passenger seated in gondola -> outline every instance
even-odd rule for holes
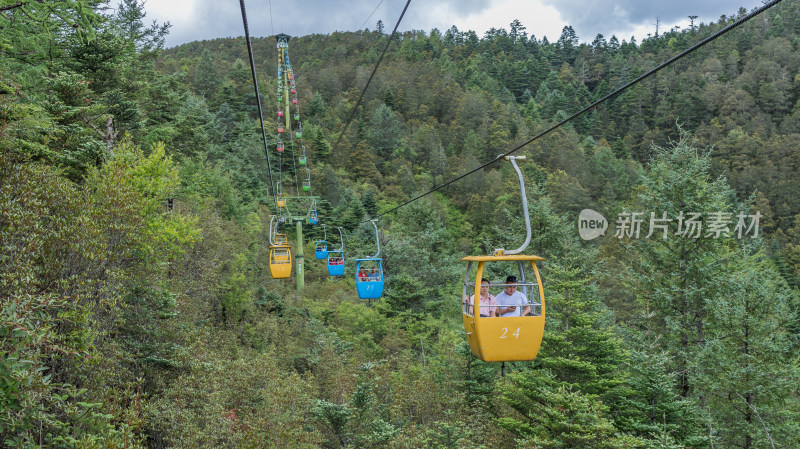
[[[373,267],[369,277],[369,281],[371,281],[375,282],[376,281],[380,281],[380,275],[378,272],[376,267]]]
[[[362,266],[358,274],[359,281],[368,281],[368,275],[366,271]]]
[[[504,291],[497,295],[496,299],[501,317],[513,317],[526,316],[530,314],[531,310],[530,306],[526,297],[523,293],[517,291],[518,285],[516,276],[511,275],[506,278]]]
[[[490,283],[488,279],[481,279],[480,298],[479,302],[480,308],[480,317],[494,317],[498,316],[498,311],[496,298],[489,293],[489,289]],[[474,295],[471,295],[468,303],[468,315],[474,315]]]

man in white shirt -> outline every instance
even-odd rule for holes
[[[516,317],[529,315],[531,310],[529,304],[525,295],[517,291],[518,286],[513,284],[517,284],[517,277],[512,275],[506,278],[504,290],[495,297],[499,308],[501,317]]]

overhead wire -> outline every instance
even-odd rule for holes
[[[240,4],[248,52],[257,104],[265,153],[266,154],[271,188],[275,202],[275,207],[278,211],[278,202],[271,168],[271,164],[266,133],[265,129],[260,95],[258,87],[257,78],[253,54],[252,46],[250,38],[245,6],[244,0],[240,0]]]
[[[374,14],[381,5],[382,4],[384,0],[381,0],[372,12],[365,20],[359,28],[359,30],[364,29],[364,27],[369,20]]]
[[[364,95],[384,57],[385,54],[394,37],[399,26],[410,4],[411,0],[408,0],[384,48],[369,78],[360,95],[358,100],[352,109],[351,113],[334,146],[333,147],[333,152],[337,149],[339,145],[358,109],[358,107],[363,99]]]
[[[584,108],[559,122],[505,153],[499,155],[490,161],[483,164],[401,204],[357,224],[363,224],[382,217],[426,196],[431,194],[497,162],[503,158],[514,153],[533,142],[543,137],[562,126],[596,107],[611,98],[616,96],[636,84],[651,76],[710,42],[716,39],[783,1],[784,0],[772,0],[711,35],[666,61]]]

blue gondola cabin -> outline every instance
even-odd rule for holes
[[[315,255],[316,259],[326,259],[328,254],[327,247],[327,241],[323,240],[324,241],[316,241],[315,244]]]
[[[328,272],[330,276],[343,276],[345,269],[345,263],[342,251],[338,250],[332,250],[328,251],[327,262]]]
[[[365,259],[356,259],[357,263],[356,270],[356,287],[360,299],[379,299],[382,295],[384,284],[382,262],[382,258],[369,258]]]

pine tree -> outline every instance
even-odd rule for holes
[[[218,142],[226,142],[231,139],[232,133],[236,126],[237,120],[232,110],[227,102],[221,104],[216,114],[215,121],[215,128],[213,131],[218,134],[220,139]]]
[[[698,373],[698,389],[709,412],[714,439],[723,447],[759,448],[764,447],[797,447],[800,443],[800,408],[796,400],[800,391],[800,367],[787,361],[798,355],[798,348],[788,329],[795,317],[790,310],[791,291],[761,250],[749,255],[750,248],[742,248],[734,257],[722,282],[729,288],[726,294],[707,301],[708,315],[705,336],[706,342],[699,352],[695,369]]]
[[[603,405],[596,396],[582,393],[562,384],[554,379],[546,370],[520,372],[509,377],[509,381],[500,385],[503,400],[521,415],[520,418],[502,417],[497,420],[499,426],[519,436],[518,443],[519,447],[529,447],[558,449],[563,448],[622,448],[641,447],[641,441],[633,437],[619,433],[607,416]]]
[[[359,141],[355,148],[351,154],[347,166],[348,171],[352,174],[355,179],[364,180],[372,182],[377,181],[380,176],[375,164],[375,156],[372,154],[364,141]]]
[[[638,206],[651,213],[642,229],[648,229],[635,240],[639,264],[636,268],[635,283],[640,298],[658,312],[656,318],[666,334],[663,343],[677,365],[673,367],[680,377],[680,394],[688,398],[692,390],[690,367],[695,353],[704,340],[705,324],[707,312],[707,299],[720,297],[725,292],[717,278],[722,272],[721,262],[732,256],[725,239],[709,235],[707,230],[689,226],[695,213],[707,214],[711,212],[732,213],[729,200],[733,195],[724,179],[710,180],[710,156],[690,146],[687,137],[683,137],[670,148],[654,148],[657,156],[642,180],[643,186],[638,197]],[[657,229],[653,224],[667,226]]]
[[[396,101],[395,96],[393,91],[390,87],[386,89],[383,102],[387,106],[393,110],[397,109],[396,108]]]
[[[209,129],[214,122],[214,115],[208,111],[205,101],[188,92],[176,119],[175,126],[177,134],[171,143],[171,147],[183,156],[195,156],[207,153],[210,148],[211,143],[209,133]]]
[[[309,114],[313,117],[317,116],[325,112],[327,106],[318,91],[313,96],[309,111]]]
[[[649,447],[663,449],[681,449],[687,447],[705,447],[709,444],[704,415],[693,399],[682,398],[678,393],[678,378],[672,369],[672,363],[668,354],[652,341],[647,341],[652,334],[644,332],[631,335],[629,339],[631,349],[625,365],[626,376],[626,395],[619,403],[619,409],[615,414],[615,421],[620,429],[646,440]]]
[[[194,82],[194,86],[197,92],[202,95],[207,99],[211,99],[219,84],[220,78],[217,72],[215,64],[212,56],[206,47],[203,52],[195,70]]]
[[[394,113],[389,106],[382,104],[375,111],[369,124],[369,129],[366,134],[370,147],[374,149],[379,158],[384,161],[389,160],[396,149],[403,145],[402,140],[402,131],[400,123]]]
[[[622,366],[625,359],[619,339],[612,331],[613,319],[602,304],[598,290],[592,283],[591,271],[595,257],[591,250],[580,248],[576,238],[566,236],[559,242],[561,247],[550,255],[545,271],[548,286],[546,328],[538,363],[553,373],[556,379],[574,390],[601,396],[608,405],[615,401],[616,390],[624,381]]]
[[[370,189],[364,195],[362,198],[362,203],[366,212],[368,217],[373,217],[378,213],[377,204],[374,195]]]
[[[321,129],[317,129],[313,135],[312,148],[314,149],[315,155],[320,161],[326,161],[330,155],[331,151],[331,147],[330,143],[326,140],[323,133]]]
[[[528,103],[532,98],[532,94],[529,88],[525,88],[525,89],[519,100],[521,104],[525,105],[529,104]]]

